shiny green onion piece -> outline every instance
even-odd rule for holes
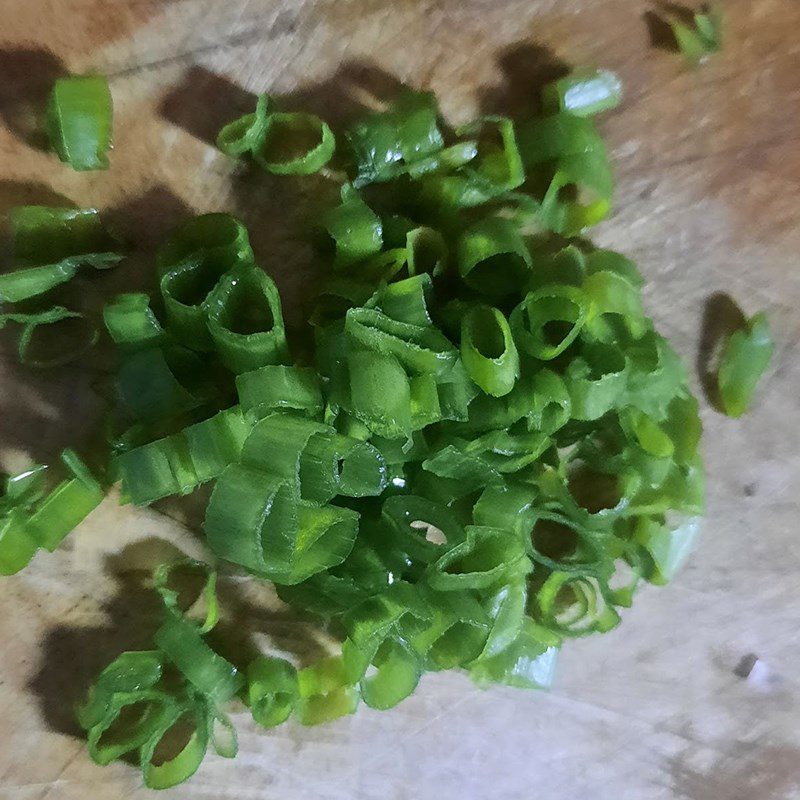
[[[507,320],[498,309],[485,306],[476,306],[467,313],[462,322],[461,345],[461,354],[464,365],[471,379],[487,394],[497,397],[507,395],[513,388],[520,373],[519,355]]]
[[[748,410],[758,383],[768,367],[774,351],[774,343],[765,312],[759,312],[748,321],[745,329],[737,331],[725,342],[718,369],[718,380],[722,409],[729,416],[738,418]]]
[[[466,539],[451,549],[432,565],[428,575],[428,581],[431,587],[440,591],[456,591],[466,589],[485,589],[498,584],[512,576],[528,573],[531,568],[521,540],[502,530],[477,526],[470,526],[465,529]]]
[[[428,564],[442,555],[446,545],[451,546],[464,540],[463,528],[453,512],[444,506],[421,496],[409,495],[399,495],[389,498],[383,503],[381,517],[391,537],[387,542],[392,550],[399,554],[399,560],[407,565],[414,563]]]
[[[266,728],[274,727],[286,721],[296,708],[299,697],[299,690],[297,670],[288,662],[283,659],[262,656],[251,661],[247,669],[247,702],[256,723]]]
[[[239,374],[236,378],[236,385],[242,409],[256,418],[261,419],[276,411],[294,411],[314,419],[321,418],[323,410],[323,400],[318,372],[310,368],[278,365],[267,365],[255,370]]]
[[[335,150],[335,137],[329,126],[315,115],[304,113],[279,113],[271,109],[272,101],[268,95],[263,94],[258,97],[255,112],[247,114],[223,127],[217,138],[217,147],[228,156],[239,157],[249,154],[264,170],[277,175],[305,175],[317,172],[332,158]]]
[[[99,269],[112,266],[123,257],[116,252],[119,244],[106,230],[96,209],[82,209],[36,206],[22,206],[13,208],[9,214],[9,229],[13,262],[19,266],[31,266],[54,265],[67,259],[76,265],[87,264]]]
[[[26,526],[32,537],[44,548],[51,552],[55,550],[64,538],[101,503],[105,495],[103,488],[80,458],[72,450],[65,450],[60,456],[71,476],[59,484],[47,497],[27,520]]]
[[[431,612],[417,586],[403,582],[395,582],[385,587],[382,592],[371,597],[358,604],[343,617],[343,624],[348,633],[348,637],[343,648],[343,662],[349,677],[356,681],[362,678],[373,658],[382,644],[393,635],[401,621],[408,615],[422,620],[431,619]]]
[[[473,160],[478,154],[477,142],[473,140],[466,140],[447,147],[432,155],[414,162],[407,167],[407,174],[414,179],[418,179],[430,174],[459,168]]]
[[[438,387],[433,376],[428,375],[414,377],[409,380],[410,402],[411,422],[413,430],[418,431],[442,419],[442,412],[439,397]]]
[[[381,219],[369,207],[353,187],[346,184],[341,191],[342,203],[324,215],[322,224],[333,245],[335,252],[334,269],[345,269],[362,260],[379,254],[383,245],[383,227]]]
[[[164,654],[200,693],[214,703],[222,703],[232,698],[242,688],[243,680],[236,667],[213,651],[204,641],[200,632],[195,624],[181,615],[169,612],[155,635],[155,643]]]
[[[516,227],[511,221],[501,218],[488,217],[469,228],[460,238],[457,247],[457,258],[459,273],[466,284],[472,289],[482,294],[490,300],[505,298],[517,291],[524,282],[532,265],[530,253]]]
[[[504,474],[516,472],[537,460],[550,445],[549,437],[538,431],[513,432],[502,430],[486,433],[463,446],[462,452],[466,455],[474,455],[493,472]]]
[[[23,510],[12,509],[0,516],[0,575],[14,575],[28,565],[38,549],[38,543],[31,533],[26,524],[27,513]]]
[[[388,356],[393,356],[409,371],[415,374],[429,374],[442,375],[452,369],[459,353],[449,340],[436,329],[429,326],[420,326],[398,321],[379,311],[367,308],[354,308],[347,312],[345,327],[346,334],[357,346]]]
[[[664,416],[679,387],[685,385],[687,379],[685,370],[678,356],[666,340],[654,331],[650,331],[640,339],[630,343],[626,350],[626,358],[630,365],[625,394],[626,402],[655,417],[660,418]]]
[[[521,377],[510,392],[502,397],[497,398],[480,393],[474,398],[469,406],[469,417],[463,427],[458,429],[463,433],[477,434],[495,430],[505,429],[528,416],[532,413],[533,401],[532,377],[526,374]]]
[[[537,625],[530,618],[526,618],[520,631],[515,640],[498,654],[488,657],[482,657],[469,666],[470,677],[480,686],[487,687],[496,682],[519,688],[530,689],[547,689],[551,686],[555,671],[559,640],[548,631]]]
[[[203,483],[218,477],[229,465],[238,459],[251,427],[238,407],[233,407],[206,420],[188,427],[178,434],[137,447],[120,454],[115,458],[114,467],[122,482],[123,493],[136,505],[147,505],[159,499],[176,494],[187,494]]]
[[[354,158],[358,174],[354,182],[357,186],[390,180],[402,174],[416,163],[437,153],[444,148],[444,141],[438,126],[438,109],[434,94],[408,91],[399,97],[390,109],[368,115],[349,131],[347,136]]]
[[[277,288],[271,278],[255,266],[240,266],[225,275],[207,298],[208,316],[207,323],[212,342],[223,364],[236,374],[250,371],[267,365],[283,363],[289,358],[280,299]]]
[[[219,132],[216,142],[218,148],[227,155],[234,157],[240,157],[255,151],[263,140],[269,119],[271,101],[268,95],[263,94],[258,97],[255,112],[246,114],[226,125]]]
[[[4,513],[12,508],[17,507],[28,509],[45,495],[48,466],[39,464],[30,466],[19,474],[8,476],[5,481],[4,493],[0,497],[0,513]]]
[[[460,358],[455,364],[452,370],[442,377],[437,386],[440,408],[442,419],[457,421],[467,421],[469,403],[479,394],[479,390],[469,377]]]
[[[107,78],[103,76],[76,76],[56,80],[47,108],[47,130],[51,145],[62,162],[68,163],[74,170],[82,171],[109,168],[107,152],[111,149],[112,125],[112,100]]]
[[[300,723],[306,725],[314,725],[324,723],[355,712],[360,698],[357,688],[348,682],[346,672],[341,658],[331,657],[298,671],[299,700],[297,711],[297,716]]]
[[[596,632],[607,632],[617,626],[620,621],[619,614],[608,601],[602,585],[597,579],[566,572],[553,572],[548,577],[536,595],[538,618],[543,626],[559,635],[567,637],[581,637]]]
[[[186,781],[196,772],[203,760],[208,746],[211,724],[210,709],[205,701],[198,699],[168,705],[148,740],[140,747],[140,763],[145,785],[152,789],[165,789]],[[180,752],[169,760],[155,765],[153,759],[158,746],[162,740],[169,741],[172,729],[181,733],[187,716],[191,724],[192,734]]]
[[[575,341],[584,325],[591,310],[590,300],[582,290],[567,285],[550,285],[527,294],[523,300],[512,312],[510,318],[511,331],[520,348],[528,354],[540,360],[551,360],[562,354]]]
[[[238,753],[238,734],[229,717],[215,706],[209,703],[209,727],[210,739],[216,753],[223,758],[235,758]]]
[[[265,126],[252,152],[255,162],[268,172],[279,175],[307,175],[317,172],[330,161],[334,153],[336,144],[334,135],[329,126],[317,116],[306,113],[272,113],[267,117]]]
[[[137,350],[162,343],[165,333],[150,307],[150,297],[143,293],[128,293],[118,295],[103,308],[104,323],[112,339],[117,346],[126,350]]]
[[[543,102],[546,108],[553,112],[566,112],[583,117],[592,115],[615,108],[621,100],[622,86],[616,74],[607,70],[580,70],[547,84],[542,91]]]
[[[180,225],[170,236],[157,253],[156,262],[160,275],[187,262],[197,262],[215,265],[215,270],[219,275],[239,264],[253,263],[254,258],[247,231],[242,223],[231,215],[223,213],[213,213],[193,217]],[[199,295],[205,287],[193,284],[191,294]],[[213,286],[207,286],[208,292]]]
[[[199,625],[200,632],[205,633],[211,630],[217,623],[219,616],[219,609],[216,588],[217,572],[203,562],[192,559],[182,559],[175,562],[162,564],[157,567],[153,577],[154,585],[166,607],[170,612],[188,615],[196,605],[204,606],[204,616]],[[191,597],[187,603],[181,596],[180,586],[174,586],[176,572],[185,579],[195,573],[202,579],[202,587],[198,592],[196,597]]]

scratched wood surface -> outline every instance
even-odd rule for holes
[[[750,312],[767,308],[777,337],[777,354],[752,412],[740,421],[726,420],[704,403],[709,509],[705,534],[689,566],[668,589],[643,591],[616,632],[565,647],[555,688],[547,695],[497,689],[482,693],[460,674],[428,675],[413,698],[388,714],[362,710],[355,716],[314,730],[291,724],[261,733],[237,712],[242,750],[234,763],[210,756],[192,782],[163,795],[172,798],[434,800],[562,800],[787,800],[800,797],[800,424],[800,224],[800,4],[795,0],[729,0],[726,50],[695,72],[651,42],[644,1],[620,0],[0,0],[0,212],[17,203],[64,200],[108,208],[141,253],[124,271],[81,289],[89,306],[116,288],[148,284],[148,255],[164,232],[189,211],[233,210],[250,224],[258,259],[274,273],[295,321],[312,272],[306,247],[296,234],[327,192],[314,178],[296,186],[241,174],[209,144],[215,130],[265,89],[336,120],[345,117],[359,93],[390,94],[400,81],[436,90],[450,119],[464,120],[481,108],[516,113],[530,105],[534,87],[560,63],[598,63],[618,71],[627,89],[623,106],[603,122],[618,175],[617,211],[595,234],[599,242],[632,255],[648,278],[647,307],[694,370],[705,321],[714,320],[714,294],[728,291]],[[71,705],[101,665],[122,649],[147,645],[157,607],[142,578],[153,562],[178,550],[203,555],[191,524],[171,507],[142,511],[117,507],[113,496],[53,555],[40,555],[26,572],[3,581],[0,597],[0,800],[116,800],[147,797],[136,770],[122,763],[102,769],[90,763],[72,722]],[[17,367],[7,339],[0,341],[0,455],[6,468],[52,457],[64,444],[88,444],[102,408],[93,390],[103,363],[41,375]],[[30,116],[55,76],[64,70],[108,72],[115,100],[116,146],[108,173],[73,174],[40,149]],[[312,653],[320,642],[244,583],[230,580],[227,591],[238,631]],[[746,680],[733,673],[742,656],[757,654],[762,669]]]

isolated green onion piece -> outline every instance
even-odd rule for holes
[[[745,329],[734,332],[724,345],[718,371],[718,382],[723,411],[730,417],[740,417],[749,407],[759,381],[769,365],[774,349],[774,343],[765,312],[759,312],[748,321]]]
[[[84,263],[97,268],[112,266],[122,258],[117,252],[119,244],[107,231],[97,210],[40,206],[20,206],[12,209],[9,214],[9,230],[13,263],[18,266],[52,265],[69,258],[76,266]]]
[[[50,142],[62,162],[68,163],[73,169],[80,171],[108,168],[107,152],[111,147],[112,125],[112,100],[107,78],[103,76],[76,76],[56,80],[47,108],[47,130]]]

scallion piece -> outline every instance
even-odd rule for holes
[[[718,383],[723,410],[728,416],[739,417],[747,411],[750,405],[758,383],[769,365],[774,349],[774,343],[765,312],[759,312],[748,321],[745,329],[734,332],[725,344],[721,357],[718,372]]]
[[[47,129],[51,144],[61,161],[67,163],[75,170],[81,171],[109,168],[107,152],[111,149],[112,125],[112,100],[108,82],[104,76],[76,76],[57,80],[51,94],[47,111]]]

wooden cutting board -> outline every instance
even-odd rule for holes
[[[296,236],[324,194],[318,181],[286,182],[244,176],[209,143],[220,124],[239,113],[264,88],[335,121],[346,116],[356,97],[390,95],[401,81],[437,91],[451,120],[465,120],[481,109],[515,114],[532,106],[537,85],[562,63],[603,65],[620,73],[626,89],[623,105],[603,121],[618,178],[616,213],[595,234],[597,241],[636,258],[646,276],[648,309],[694,370],[703,329],[725,305],[715,294],[731,293],[749,314],[766,307],[775,331],[778,351],[751,413],[735,422],[703,405],[709,508],[705,534],[691,562],[670,588],[644,590],[618,630],[565,647],[555,688],[548,694],[476,689],[463,674],[429,675],[413,697],[390,713],[361,710],[356,716],[311,730],[290,723],[273,732],[258,731],[239,713],[241,752],[234,763],[210,756],[190,784],[165,793],[169,798],[332,800],[563,800],[784,800],[800,797],[800,491],[800,225],[800,4],[795,0],[728,0],[725,50],[696,71],[651,42],[646,2],[625,0],[0,0],[0,213],[17,204],[67,200],[109,209],[141,253],[126,269],[84,289],[87,304],[118,288],[149,284],[152,247],[188,211],[232,210],[249,224],[258,258],[277,278],[294,322],[311,280],[306,247]],[[92,676],[121,649],[147,645],[157,608],[143,571],[179,550],[202,556],[193,512],[120,509],[112,496],[54,555],[39,555],[27,571],[2,581],[0,597],[0,800],[117,800],[149,796],[130,765],[94,766],[75,730],[71,707]],[[101,376],[97,367],[35,374],[16,366],[10,340],[3,339],[0,361],[0,450],[6,468],[52,458],[63,445],[86,445],[102,411],[92,387]],[[58,164],[29,132],[31,113],[62,70],[109,73],[115,102],[115,148],[108,173],[76,174]],[[239,633],[312,654],[321,646],[310,631],[236,581],[228,581],[229,609]],[[733,673],[748,653],[760,660],[748,680]]]

